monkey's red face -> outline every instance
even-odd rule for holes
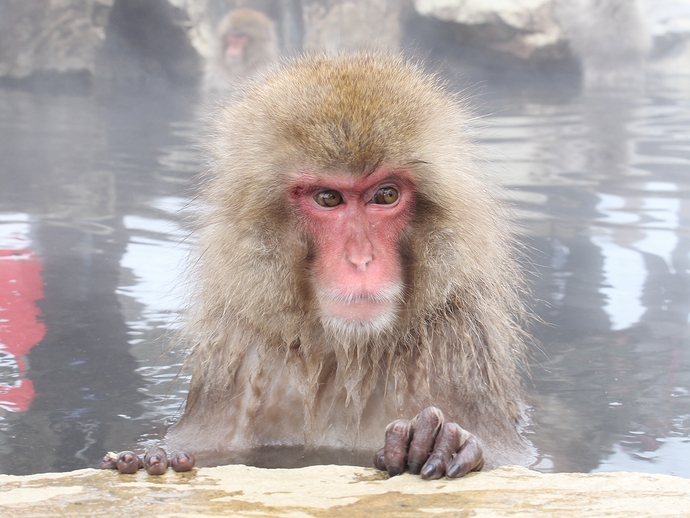
[[[296,178],[289,193],[314,243],[313,277],[316,295],[323,318],[339,325],[384,326],[394,318],[402,298],[403,287],[403,274],[399,248],[400,235],[408,222],[413,203],[414,187],[409,174],[404,171],[382,168],[363,178],[346,175],[324,175],[304,173]]]
[[[243,58],[245,52],[245,48],[249,40],[248,35],[233,33],[228,33],[225,37],[225,58],[230,62]]]

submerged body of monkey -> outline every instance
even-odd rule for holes
[[[462,102],[415,65],[396,57],[357,54],[353,56],[309,56],[296,59],[244,88],[235,101],[219,109],[207,147],[212,162],[201,194],[194,287],[183,335],[190,344],[191,385],[184,414],[165,439],[168,448],[193,452],[201,465],[244,463],[262,466],[294,466],[312,463],[372,463],[394,475],[406,469],[428,478],[463,476],[468,471],[510,463],[530,464],[534,451],[519,431],[524,399],[519,369],[527,339],[520,325],[527,313],[521,301],[522,279],[515,261],[511,229],[494,194],[477,171],[467,125],[469,116]]]
[[[278,55],[277,39],[273,22],[264,14],[253,9],[241,8],[229,12],[219,23],[215,32],[211,58],[206,65],[204,84],[206,90],[224,91],[230,89],[239,82],[248,78],[277,59]]]

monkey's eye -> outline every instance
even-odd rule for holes
[[[334,207],[342,203],[342,197],[340,193],[334,190],[328,190],[317,193],[314,197],[315,201],[320,205],[324,207]]]
[[[391,187],[385,187],[378,190],[373,197],[372,201],[377,204],[392,204],[396,202],[399,196],[398,192],[395,188]]]

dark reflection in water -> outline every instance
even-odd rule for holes
[[[488,144],[503,163],[493,169],[510,184],[521,214],[536,271],[533,285],[539,301],[538,312],[550,325],[536,328],[544,351],[535,355],[533,439],[543,456],[539,469],[561,471],[607,471],[624,469],[690,475],[686,460],[690,455],[690,347],[686,330],[690,308],[690,201],[690,81],[649,79],[647,95],[590,93],[559,105],[528,103],[507,106],[503,114],[486,121],[493,135]]]
[[[105,451],[129,448],[139,440],[155,437],[184,404],[185,382],[174,382],[181,360],[175,352],[165,352],[166,331],[174,327],[180,306],[175,288],[186,249],[183,221],[187,191],[199,167],[189,139],[195,128],[195,100],[173,95],[116,99],[39,95],[0,89],[0,269],[6,257],[21,265],[0,279],[0,307],[12,305],[14,324],[0,315],[0,472],[19,474],[94,466]],[[646,94],[594,93],[548,101],[538,95],[490,98],[485,106],[494,113],[481,121],[489,169],[508,189],[525,233],[537,311],[547,324],[534,326],[542,345],[535,355],[531,387],[534,423],[529,431],[542,456],[537,469],[552,471],[641,470],[690,476],[686,460],[690,455],[690,348],[686,331],[690,305],[689,264],[690,240],[690,83],[689,79],[650,79]],[[5,337],[18,332],[17,321],[27,330],[21,341]],[[36,276],[43,282],[42,301],[36,293]]]
[[[173,378],[178,369],[177,358],[164,356],[156,339],[174,319],[175,310],[162,304],[167,286],[156,277],[156,268],[166,268],[165,279],[174,279],[169,256],[179,256],[182,250],[177,212],[187,180],[197,168],[189,163],[189,138],[177,136],[183,129],[177,122],[191,119],[192,101],[182,98],[132,98],[97,101],[92,97],[42,96],[0,89],[0,250],[21,247],[34,252],[40,262],[44,298],[37,303],[46,329],[43,339],[20,350],[5,340],[0,347],[4,354],[0,382],[0,471],[21,474],[45,471],[63,471],[92,465],[106,450],[135,444],[142,434],[157,432],[165,416],[177,413],[180,397],[172,410],[161,403],[159,385]],[[29,383],[34,387],[28,410],[20,413],[12,404],[15,394]],[[154,274],[144,277],[127,266],[133,259]],[[20,276],[37,275],[37,270],[22,271]],[[154,281],[156,298],[146,291]],[[13,322],[0,321],[0,326],[11,326]],[[22,330],[9,328],[15,334]]]

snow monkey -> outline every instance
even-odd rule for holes
[[[529,464],[535,452],[519,431],[524,410],[521,363],[529,339],[521,326],[530,316],[522,301],[523,287],[511,227],[496,193],[477,169],[465,102],[417,64],[396,56],[372,54],[302,56],[275,68],[244,87],[234,101],[218,108],[206,146],[211,164],[202,182],[192,285],[183,337],[190,345],[191,384],[182,419],[168,431],[164,447],[182,453],[182,466],[189,466],[192,453],[200,465],[243,463],[265,467],[288,467],[317,463],[371,464],[395,476],[406,470],[428,479],[465,476],[468,472],[510,463]]]
[[[278,58],[277,39],[273,22],[261,12],[247,8],[232,10],[219,22],[216,32],[212,50],[213,54],[206,67],[204,85],[207,90],[216,90],[223,91],[233,89],[238,82],[251,76],[267,66]]]

